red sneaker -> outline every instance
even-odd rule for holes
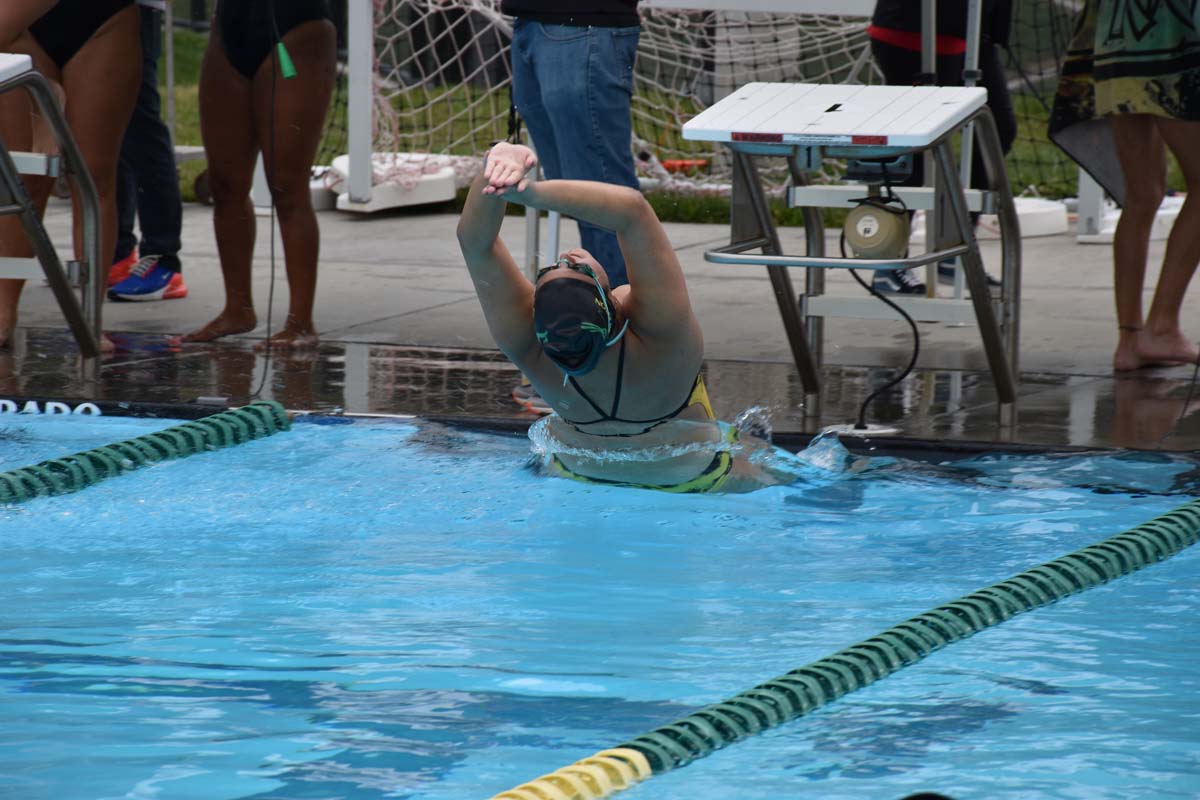
[[[133,266],[138,263],[139,258],[137,249],[135,247],[128,256],[112,264],[110,267],[107,280],[107,287],[110,288],[128,277]]]
[[[166,287],[163,292],[162,299],[178,299],[187,297],[188,293],[188,288],[184,282],[183,277],[181,272],[175,272],[173,276]]]

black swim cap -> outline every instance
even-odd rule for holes
[[[565,277],[544,281],[534,292],[534,323],[536,335],[546,354],[567,375],[583,375],[594,369],[607,345],[613,324],[613,314],[607,297],[596,283]]]

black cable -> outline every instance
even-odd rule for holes
[[[1182,407],[1178,418],[1174,424],[1160,439],[1157,444],[1157,449],[1162,449],[1165,441],[1178,432],[1178,429],[1186,416],[1187,411],[1197,386],[1197,381],[1200,376],[1200,355],[1196,360],[1188,392]]]
[[[278,50],[278,45],[282,40],[278,29],[272,0],[268,0],[268,9],[273,34],[276,44],[271,48],[272,58],[272,73],[270,97],[270,107],[268,113],[268,139],[271,145],[271,158],[267,158],[265,149],[262,150],[266,169],[270,199],[269,230],[269,246],[270,272],[266,326],[266,341],[264,351],[263,371],[258,387],[250,394],[250,399],[258,399],[264,389],[271,363],[272,353],[271,329],[276,277],[275,236],[275,205],[273,192],[275,185],[276,142],[275,138],[276,128],[275,114],[277,81],[280,68]]]
[[[865,420],[867,409],[875,399],[902,381],[912,372],[918,359],[920,347],[919,331],[915,322],[902,308],[863,280],[855,269],[849,269],[850,274],[870,294],[883,302],[900,314],[909,325],[913,334],[913,351],[907,366],[894,378],[868,396],[861,405],[854,430],[866,430],[868,427]],[[858,201],[862,204],[868,204],[887,213],[908,215],[907,205],[893,190],[886,163],[880,163],[886,194],[884,198],[873,197],[863,198]],[[839,247],[842,257],[846,258],[844,227],[839,239]],[[900,209],[891,208],[892,203],[898,204]]]
[[[885,303],[901,315],[911,328],[913,335],[913,349],[911,357],[906,367],[894,378],[868,396],[861,405],[855,426],[855,430],[866,430],[868,427],[865,420],[867,410],[871,403],[878,397],[902,381],[912,372],[918,359],[920,347],[919,338],[919,331],[914,320],[898,305],[863,280],[855,269],[849,269],[850,273],[857,282],[873,296]],[[845,258],[844,239],[844,232],[840,239],[840,247]]]

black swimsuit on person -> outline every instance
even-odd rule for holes
[[[560,414],[563,421],[576,428],[606,422],[616,422],[629,424],[648,425],[640,432],[624,434],[605,434],[616,436],[634,436],[642,434],[667,421],[674,418],[693,403],[697,384],[700,380],[699,374],[687,396],[681,405],[670,413],[650,419],[640,420],[627,419],[616,416],[622,390],[626,338],[621,338],[612,410],[607,413],[596,404],[577,382],[573,376],[568,379],[575,390],[601,417],[585,422],[578,422],[567,419]]]
[[[134,4],[134,0],[61,0],[57,4],[35,21],[29,28],[29,32],[38,44],[61,70],[75,56],[84,45],[108,20],[119,12]]]
[[[230,64],[248,80],[252,80],[261,64],[270,56],[272,48],[290,31],[303,23],[324,19],[332,21],[332,15],[326,0],[219,0],[216,11],[216,21],[223,50]]]

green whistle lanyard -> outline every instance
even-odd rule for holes
[[[288,52],[283,42],[279,41],[276,46],[280,70],[284,79],[290,79],[296,76],[297,72]]]

